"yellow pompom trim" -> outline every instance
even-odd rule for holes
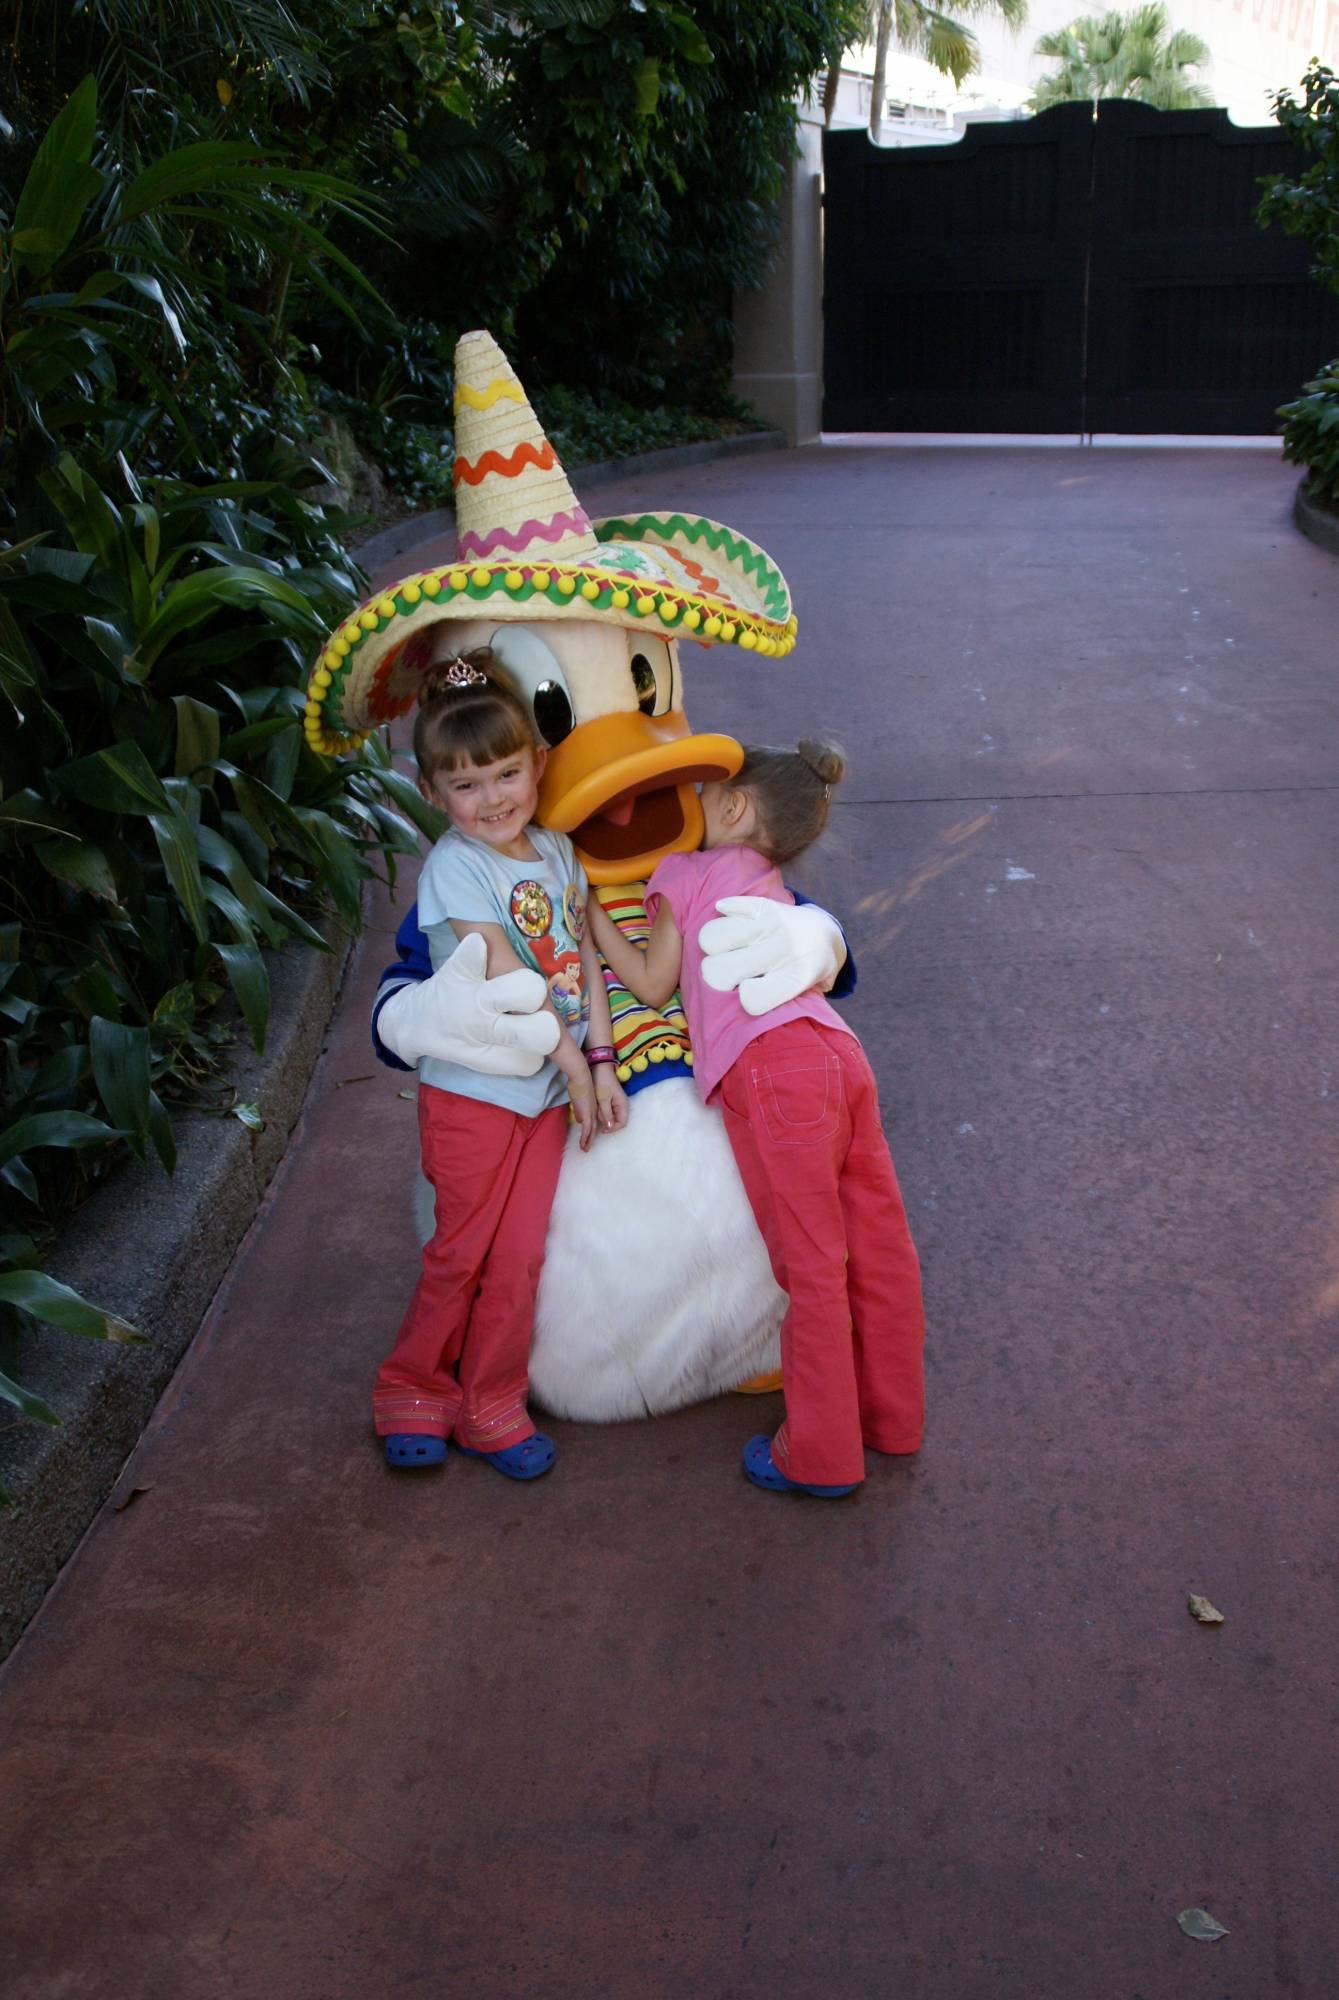
[[[707,619],[703,628],[705,636],[713,639],[721,633],[722,627],[722,621],[719,616],[713,614]]]
[[[746,630],[740,634],[739,643],[742,650],[754,650],[758,644],[757,636],[752,631]]]
[[[422,587],[425,595],[434,599],[440,593],[442,586],[441,577],[431,575],[424,578]]]
[[[635,609],[637,614],[644,617],[652,614],[656,610],[655,600],[647,595],[639,598],[635,601]]]
[[[588,579],[581,585],[581,593],[584,599],[591,601],[597,599],[600,593],[600,585],[592,579]]]
[[[537,569],[532,572],[532,582],[535,589],[541,591],[546,591],[549,587],[551,580],[550,572],[544,569]]]
[[[313,688],[323,691],[328,690],[332,683],[332,675],[329,669],[323,666],[313,675],[311,684]]]
[[[505,586],[510,593],[518,591],[524,586],[524,578],[520,570],[509,570],[505,576]]]
[[[478,566],[471,571],[469,580],[480,589],[486,587],[491,580],[491,572],[483,566]]]
[[[410,605],[415,605],[421,600],[422,590],[417,584],[411,583],[404,586],[402,594],[405,602]]]
[[[662,599],[659,608],[660,619],[667,624],[673,623],[678,616],[680,607],[672,602]]]
[[[627,608],[630,600],[628,591],[624,589],[615,589],[611,600],[613,608],[623,610]]]
[[[324,654],[322,660],[323,667],[329,669],[337,668],[341,663],[342,657],[336,649],[331,647]]]
[[[558,578],[558,589],[563,596],[570,596],[574,594],[576,589],[576,582],[571,576],[563,575]]]
[[[720,636],[725,643],[730,643],[735,639],[736,627],[728,621],[723,621],[720,630]]]
[[[702,623],[701,613],[695,609],[690,608],[685,612],[683,621],[685,628],[690,631],[696,631]]]
[[[386,597],[379,601],[376,609],[379,616],[387,619],[392,618],[396,613],[396,604],[392,598]]]
[[[362,630],[360,624],[355,620],[343,628],[342,636],[350,648],[360,642],[362,637]]]
[[[469,581],[467,573],[459,568],[451,571],[446,579],[452,591],[461,592],[466,589]]]

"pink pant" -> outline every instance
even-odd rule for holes
[[[778,1283],[791,1300],[780,1334],[786,1418],[772,1444],[773,1459],[789,1476],[806,1484],[849,1484],[864,1478],[863,1446],[887,1453],[913,1453],[920,1445],[923,1426],[923,1313],[919,1265],[880,1120],[875,1082],[864,1052],[853,1036],[804,1019],[765,1032],[749,1044],[721,1082],[718,1099],[738,1166]]]
[[[422,1273],[391,1354],[378,1372],[373,1399],[377,1434],[457,1435],[470,1448],[497,1450],[526,1439],[535,1430],[527,1412],[528,1356],[547,1229],[565,1143],[568,1113],[557,1106],[533,1118],[423,1085],[417,1096],[423,1168],[436,1193],[436,1231],[424,1249]]]

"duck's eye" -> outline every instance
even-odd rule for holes
[[[637,654],[632,657],[631,667],[639,708],[648,715],[654,712],[657,692],[655,674],[649,662],[643,654]]]
[[[566,688],[555,680],[544,680],[534,689],[533,702],[536,724],[546,744],[553,748],[569,734],[574,726],[574,715]]]
[[[665,715],[673,705],[674,683],[673,661],[669,645],[661,640],[637,634],[630,647],[629,665],[638,706],[643,714],[653,717]]]
[[[527,627],[502,626],[492,634],[491,651],[512,678],[520,695],[530,703],[540,737],[550,747],[554,747],[573,731],[575,720],[573,705],[561,664],[539,633]]]

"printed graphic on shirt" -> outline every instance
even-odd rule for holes
[[[561,896],[561,917],[555,927],[553,901],[542,883],[529,877],[514,885],[509,902],[510,921],[525,944],[533,963],[547,981],[550,997],[560,1018],[570,1028],[576,1028],[584,1018],[587,1006],[579,951],[571,947],[579,943],[584,925],[584,901],[577,883],[567,883]]]
[[[553,908],[549,895],[540,882],[533,879],[524,879],[514,885],[510,900],[510,916],[515,928],[528,939],[539,939],[552,928]]]

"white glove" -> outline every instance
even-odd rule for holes
[[[704,954],[702,973],[705,982],[717,991],[736,990],[746,1012],[757,1017],[811,989],[827,992],[846,961],[847,947],[840,927],[828,912],[813,904],[789,905],[756,896],[725,897],[715,904],[720,915],[703,926],[698,937]]]
[[[375,1024],[383,1045],[411,1067],[426,1055],[493,1075],[532,1076],[557,1045],[561,1029],[555,1013],[543,1007],[548,985],[539,973],[522,967],[491,979],[486,978],[487,944],[478,933],[467,936],[448,960],[426,980],[406,984],[383,1003]]]

